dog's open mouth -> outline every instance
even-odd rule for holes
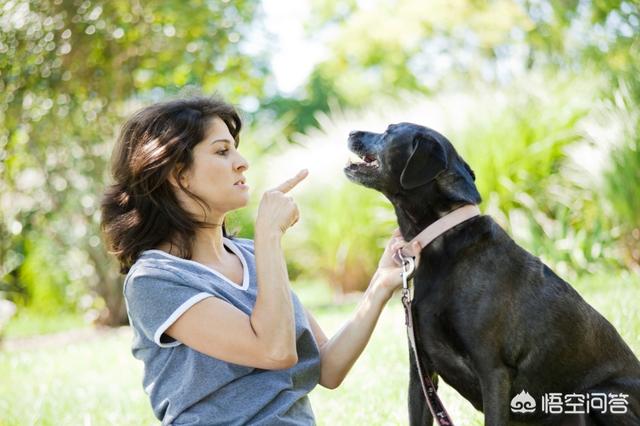
[[[376,150],[371,149],[370,144],[363,140],[363,135],[353,131],[348,140],[348,146],[350,153],[348,160],[343,170],[347,178],[352,181],[367,187],[377,188],[384,165]]]
[[[374,154],[364,154],[362,155],[354,153],[351,153],[348,160],[345,168],[350,170],[369,169],[376,169],[380,167],[380,163]]]

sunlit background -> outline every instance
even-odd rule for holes
[[[129,333],[121,292],[123,277],[105,250],[99,230],[99,201],[109,177],[109,158],[119,126],[138,107],[175,96],[218,93],[238,107],[245,122],[240,149],[250,162],[251,205],[232,214],[230,224],[239,236],[251,238],[257,203],[262,192],[305,167],[311,171],[307,180],[292,192],[301,209],[301,220],[284,238],[292,286],[329,332],[346,319],[373,272],[385,242],[396,225],[392,208],[382,196],[348,182],[341,171],[347,159],[346,137],[353,129],[381,131],[391,122],[412,121],[445,133],[475,171],[484,213],[490,214],[523,246],[541,258],[568,281],[618,328],[636,353],[640,352],[640,130],[640,9],[636,1],[453,0],[169,1],[0,1],[0,335],[0,424],[150,424],[154,421],[141,385],[141,365],[129,355]],[[311,397],[319,424],[406,424],[406,345],[400,308],[394,300],[383,316],[380,329],[344,386],[335,391],[315,390]],[[464,424],[481,424],[482,417],[453,390],[443,389],[449,411]],[[387,378],[370,373],[388,370]]]

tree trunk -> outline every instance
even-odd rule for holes
[[[87,246],[87,252],[91,259],[99,278],[97,286],[95,290],[103,299],[106,305],[103,311],[99,315],[96,321],[99,325],[114,326],[128,325],[128,319],[123,294],[123,288],[124,276],[119,273],[118,265],[114,258],[105,251],[103,245],[96,247]]]

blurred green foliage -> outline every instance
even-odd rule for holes
[[[356,1],[314,0],[306,26],[309,39],[325,39],[329,53],[313,70],[305,85],[291,95],[277,95],[264,104],[278,112],[292,134],[319,125],[318,114],[343,109],[367,111],[381,98],[400,99],[407,93],[420,93],[429,98],[452,89],[475,94],[474,81],[494,92],[511,89],[504,107],[494,107],[498,100],[491,93],[477,96],[477,114],[468,116],[469,122],[450,131],[461,136],[462,150],[479,173],[478,183],[486,205],[522,243],[564,273],[573,276],[603,267],[622,266],[638,269],[640,230],[637,204],[640,182],[635,145],[639,129],[640,91],[640,9],[637,2],[615,0],[559,1],[552,0],[436,1],[372,1],[365,6]],[[572,179],[566,159],[566,146],[587,143],[590,136],[581,134],[576,124],[583,119],[599,120],[592,110],[601,103],[612,102],[624,91],[626,103],[615,107],[626,114],[614,124],[624,123],[626,130],[613,152],[607,184]],[[541,74],[549,84],[534,84],[536,94],[527,89],[527,79]],[[612,134],[595,142],[605,146],[617,137]],[[609,157],[609,151],[601,150],[594,154]],[[621,240],[627,250],[616,250]],[[355,261],[349,269],[356,269],[361,264]]]
[[[121,293],[122,279],[115,268],[113,259],[104,252],[99,232],[99,200],[108,178],[108,162],[115,133],[126,115],[142,103],[174,94],[188,84],[210,93],[215,90],[233,102],[261,96],[267,71],[266,60],[260,53],[244,54],[246,34],[257,12],[257,2],[172,1],[159,3],[115,1],[5,1],[0,6],[0,150],[1,238],[0,257],[5,293],[29,305],[41,303],[67,308],[89,304],[81,301],[82,293],[69,294],[61,283],[81,282],[99,298],[93,308],[107,307],[97,314],[101,322],[116,324],[126,322]]]
[[[473,111],[482,110],[482,114],[473,114],[465,118],[465,126],[448,130],[463,156],[475,171],[479,190],[484,199],[483,209],[497,219],[518,242],[537,255],[566,278],[575,278],[581,274],[624,265],[617,251],[611,249],[616,239],[611,230],[626,221],[621,217],[613,217],[597,194],[603,187],[595,181],[585,180],[587,172],[582,163],[592,154],[570,149],[591,143],[601,145],[611,141],[594,139],[585,131],[599,116],[599,111],[592,107],[598,103],[600,80],[594,76],[580,79],[556,74],[552,80],[547,74],[533,74],[502,90],[482,91],[467,108]]]
[[[634,93],[631,89],[619,92],[614,101],[615,108],[619,111],[623,125],[622,132],[624,136],[624,143],[620,144],[614,148],[611,154],[610,168],[606,170],[604,194],[611,203],[616,215],[623,225],[622,243],[626,245],[627,264],[636,266],[640,264],[640,110],[634,98]]]
[[[303,277],[321,279],[329,284],[336,294],[361,291],[367,287],[376,268],[378,260],[389,238],[392,230],[397,227],[393,211],[389,209],[388,201],[378,193],[346,181],[340,173],[324,183],[324,188],[310,188],[297,197],[304,214],[302,229],[288,245],[290,252],[295,253],[294,258]]]
[[[291,132],[300,131],[317,124],[313,116],[316,111],[328,112],[333,102],[344,108],[362,108],[381,95],[396,97],[404,91],[432,94],[452,85],[459,86],[462,81],[482,81],[500,84],[508,81],[518,73],[540,67],[570,70],[580,73],[592,67],[608,75],[614,88],[623,80],[640,86],[636,77],[640,69],[640,9],[637,2],[616,0],[559,1],[555,0],[434,0],[427,3],[420,0],[387,1],[373,0],[364,5],[356,1],[314,0],[309,20],[306,24],[309,39],[325,39],[329,51],[324,60],[317,64],[305,86],[293,95],[274,97],[266,104],[289,116]],[[637,90],[634,102],[640,103]]]

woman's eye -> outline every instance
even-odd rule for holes
[[[228,153],[229,149],[223,149],[216,152],[218,153],[216,154],[221,155],[226,155]]]

